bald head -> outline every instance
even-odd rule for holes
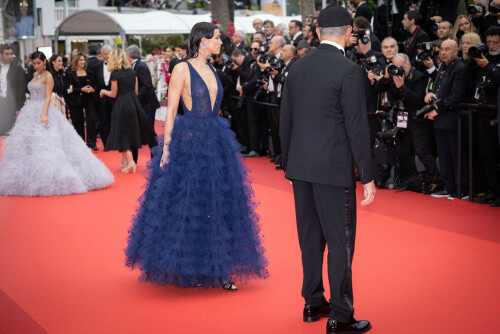
[[[442,61],[447,65],[456,59],[458,55],[458,43],[451,39],[450,40],[446,40],[442,42],[441,47],[440,56]]]

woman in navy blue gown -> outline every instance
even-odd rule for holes
[[[244,282],[252,278],[264,278],[268,276],[267,263],[259,234],[258,218],[254,211],[256,205],[253,196],[235,137],[226,120],[218,116],[223,94],[222,87],[214,69],[205,61],[209,54],[219,54],[221,45],[220,32],[212,23],[200,22],[193,27],[190,36],[190,53],[187,60],[178,64],[173,71],[169,87],[168,109],[165,125],[164,139],[150,162],[151,170],[145,192],[140,199],[141,205],[134,219],[129,235],[129,242],[126,252],[128,266],[141,268],[143,280],[183,287],[222,287],[229,290],[236,290],[235,280]],[[185,115],[176,117],[179,100],[183,106]]]

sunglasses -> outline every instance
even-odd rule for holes
[[[251,51],[257,51],[260,49],[258,48],[250,48]]]

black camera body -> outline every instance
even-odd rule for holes
[[[359,43],[359,41],[364,44],[368,44],[370,41],[370,33],[371,35],[370,29],[360,29],[356,31],[354,31],[352,32],[352,36],[357,38],[357,40],[358,42],[352,45],[358,45]]]
[[[482,5],[471,5],[467,7],[467,11],[469,15],[474,15],[480,12],[485,12],[485,7]]]
[[[405,73],[404,67],[397,65],[392,64],[387,67],[387,71],[390,76],[404,77]]]
[[[397,116],[398,112],[406,110],[403,101],[397,99],[392,105],[388,103],[383,106],[384,111],[377,111],[377,115],[384,116],[386,117],[382,121],[382,130],[377,133],[377,138],[381,141],[392,141],[397,142],[397,137],[399,130],[397,127]]]
[[[234,63],[232,59],[227,56],[224,56],[220,58],[223,65],[227,65],[226,66],[229,70],[233,69],[236,64]]]
[[[496,14],[500,13],[500,6],[496,6],[491,4],[489,6],[489,12],[492,14]]]
[[[481,54],[484,54],[485,56],[489,53],[489,49],[487,45],[483,44],[481,44],[479,45],[470,47],[468,53],[469,57],[474,58],[481,58]]]
[[[417,45],[417,49],[422,52],[417,54],[417,59],[421,62],[428,59],[428,58],[432,59],[436,56],[436,52],[434,51],[433,44],[432,42],[426,42],[422,43],[418,43]]]
[[[256,85],[258,88],[256,92],[253,97],[254,100],[259,100],[259,99],[262,95],[266,93],[266,89],[263,86],[264,84],[269,82],[269,79],[267,77],[263,77],[258,80],[257,81]]]
[[[363,59],[363,62],[367,71],[371,71],[370,70],[376,75],[378,75],[383,74],[384,70],[384,69],[378,62],[376,56],[372,56]]]
[[[430,103],[426,105],[420,109],[416,111],[415,117],[418,118],[430,112],[435,109],[436,109],[436,106],[434,106],[442,100],[438,99],[432,98]]]

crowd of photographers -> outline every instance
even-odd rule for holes
[[[466,199],[468,190],[468,168],[466,140],[459,146],[459,135],[467,135],[467,122],[459,129],[460,106],[467,103],[485,107],[474,110],[472,126],[474,153],[474,190],[482,195],[475,202],[500,207],[499,142],[497,115],[500,77],[500,0],[486,1],[477,0],[468,9],[469,15],[457,15],[438,8],[420,7],[415,4],[405,8],[387,8],[393,21],[400,17],[400,22],[391,27],[393,37],[387,37],[387,24],[382,26],[375,15],[375,32],[371,25],[371,11],[364,1],[356,0],[351,3],[353,14],[353,30],[345,55],[361,67],[365,74],[364,82],[358,84],[365,88],[371,135],[373,141],[377,186],[404,190],[408,189],[439,197]],[[286,25],[275,25],[270,21],[254,20],[255,33],[249,38],[240,30],[231,37],[223,35],[223,53],[209,60],[215,67],[224,87],[223,116],[230,117],[233,129],[243,147],[242,153],[246,157],[270,156],[277,169],[281,169],[279,127],[281,93],[288,73],[296,61],[319,46],[314,17],[307,17],[304,24],[295,20]],[[463,150],[462,159],[458,158],[459,150]],[[391,2],[394,7],[400,2]],[[425,6],[426,0],[419,4]]]

